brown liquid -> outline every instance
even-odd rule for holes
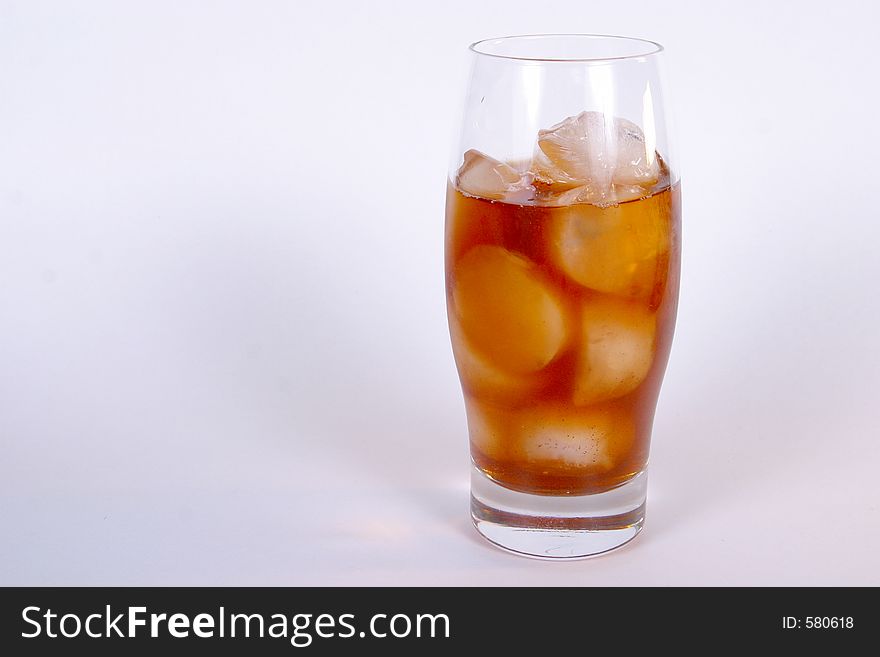
[[[537,494],[585,494],[606,491],[627,481],[646,466],[655,407],[672,340],[678,294],[680,251],[680,187],[661,185],[647,197],[604,208],[585,204],[556,207],[489,200],[466,195],[450,184],[447,194],[446,227],[446,289],[453,348],[464,391],[473,460],[486,475],[509,488]]]

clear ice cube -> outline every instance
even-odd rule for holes
[[[488,457],[498,459],[503,457],[506,448],[504,440],[505,430],[504,413],[488,405],[466,398],[465,403],[469,436],[472,446]]]
[[[475,247],[462,257],[456,267],[452,288],[452,309],[465,336],[476,351],[497,369],[514,374],[532,373],[542,369],[557,355],[567,340],[568,328],[563,303],[554,290],[543,281],[536,265],[523,256],[497,246],[480,245]]]
[[[459,169],[454,182],[456,187],[465,193],[478,197],[493,200],[504,200],[512,197],[531,196],[530,176],[522,173],[505,163],[472,149],[464,153],[462,165]]]
[[[532,461],[543,462],[549,467],[562,466],[603,471],[613,467],[616,453],[623,453],[632,441],[634,436],[633,426],[626,416],[611,409],[601,408],[573,409],[568,405],[548,404],[528,408],[517,414],[516,425],[519,431],[518,448],[524,457]]]
[[[664,260],[670,249],[670,238],[667,214],[662,207],[663,199],[656,196],[637,204],[627,203],[603,208],[586,204],[573,205],[557,211],[548,230],[550,254],[559,268],[579,284],[597,291],[624,297],[642,299],[650,297],[656,286],[663,281]]]
[[[642,308],[614,300],[596,299],[585,304],[582,315],[582,347],[579,355],[573,400],[576,405],[590,404],[620,397],[631,392],[642,383],[649,371],[654,358],[656,325],[656,317]]]
[[[581,188],[572,201],[607,205],[638,197],[658,181],[661,169],[655,152],[649,152],[643,132],[637,125],[625,119],[605,116],[602,112],[585,111],[573,117],[569,117],[548,129],[540,131],[531,167],[536,186],[546,196],[553,197],[575,188]],[[633,191],[634,186],[642,188],[641,192]]]
[[[479,399],[509,402],[524,400],[544,383],[541,377],[535,373],[525,374],[512,373],[496,366],[476,349],[465,335],[455,313],[449,312],[449,326],[453,344],[456,364],[464,390]]]

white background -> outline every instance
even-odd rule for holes
[[[878,391],[880,387],[878,172],[877,10],[871,2],[555,2],[552,11],[527,2],[3,2],[0,15],[0,584],[546,584],[551,585],[880,584]],[[480,540],[469,524],[465,418],[446,331],[442,268],[443,184],[465,78],[467,43],[488,36],[553,31],[612,33],[652,38],[665,44],[683,177],[684,270],[678,330],[655,424],[647,527],[638,540],[612,555],[575,563],[536,562],[502,553]]]

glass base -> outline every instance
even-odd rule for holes
[[[480,534],[496,546],[520,555],[551,560],[588,558],[618,548],[633,539],[640,531],[644,522],[647,481],[647,472],[643,471],[621,486],[606,492],[592,495],[564,496],[536,495],[514,491],[498,484],[474,466],[471,477],[471,512],[475,527]]]

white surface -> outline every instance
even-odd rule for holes
[[[534,2],[458,3],[45,3],[3,1],[0,5],[0,584],[880,584],[878,385],[880,328],[877,182],[877,10],[872,3],[559,3],[559,15],[536,11]],[[684,193],[684,271],[678,331],[656,419],[647,529],[631,546],[599,560],[562,564],[529,561],[492,550],[468,525],[465,419],[445,326],[442,268],[443,181],[464,79],[466,44],[480,37],[543,31],[621,33],[653,38],[667,45]]]

